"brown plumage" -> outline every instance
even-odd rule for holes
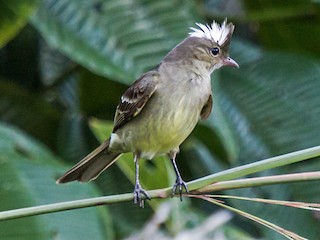
[[[209,117],[212,107],[212,99],[210,74],[215,70],[223,66],[231,66],[238,67],[237,63],[229,57],[228,49],[234,29],[234,25],[225,21],[220,25],[213,21],[212,26],[197,24],[199,28],[194,30],[189,36],[172,50],[168,54],[155,69],[144,74],[130,86],[121,98],[114,117],[114,128],[110,138],[103,143],[57,180],[57,183],[64,183],[76,180],[86,182],[97,178],[99,174],[111,166],[122,153],[133,152],[136,169],[136,182],[134,190],[134,202],[143,207],[143,194],[146,198],[150,197],[145,190],[141,188],[139,181],[139,158],[151,159],[155,156],[166,154],[171,160],[177,176],[176,182],[173,188],[174,195],[177,188],[181,197],[183,189],[189,191],[179,172],[175,160],[180,145],[189,135],[196,125],[199,119],[205,120]]]

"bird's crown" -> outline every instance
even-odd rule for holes
[[[200,23],[196,23],[196,25],[200,28],[195,28],[191,27],[190,29],[194,31],[188,34],[192,37],[204,38],[214,42],[223,47],[224,46],[228,46],[230,42],[234,29],[234,25],[231,23],[227,23],[227,19],[225,19],[223,23],[221,25],[218,23],[214,21],[212,22],[211,26],[207,24],[205,25]]]

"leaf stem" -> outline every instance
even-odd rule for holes
[[[217,205],[230,211],[238,214],[256,222],[269,228],[277,232],[282,235],[288,239],[301,240],[307,240],[307,239],[293,232],[287,230],[277,225],[258,217],[254,215],[248,213],[239,209],[234,208],[214,199],[207,196],[203,196],[202,195],[198,196],[190,196],[197,198],[202,199]]]

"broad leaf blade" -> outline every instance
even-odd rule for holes
[[[188,20],[195,18],[191,10],[192,2],[185,2],[173,5],[172,1],[151,1],[147,4],[142,4],[142,1],[99,1],[46,0],[39,9],[32,22],[39,30],[45,39],[52,45],[72,59],[98,74],[110,77],[116,80],[128,83],[144,71],[157,65],[163,56],[179,41],[187,35],[188,27],[194,24]]]
[[[90,186],[74,184],[66,185],[59,185],[55,184],[55,180],[65,169],[59,164],[57,159],[41,145],[37,143],[20,132],[7,125],[1,124],[0,129],[1,137],[0,142],[1,154],[0,158],[1,168],[0,180],[2,187],[0,188],[1,202],[0,210],[6,210],[43,204],[46,204],[75,199],[97,196],[95,189]],[[17,239],[21,238],[26,239],[50,239],[54,238],[71,239],[105,239],[107,233],[112,234],[111,229],[103,230],[101,223],[108,220],[105,210],[94,208],[83,210],[52,214],[17,220],[6,221],[0,224],[1,231],[0,232],[1,239],[11,236]]]
[[[293,52],[305,53],[319,56],[320,50],[319,52],[318,44],[320,37],[319,19],[320,15],[319,8],[319,2],[308,0],[304,1],[296,0],[285,0],[281,1],[273,0],[269,1],[261,0],[256,1],[245,1],[246,11],[247,17],[258,22],[257,34],[263,46],[270,49],[283,51],[285,50]]]
[[[30,15],[35,11],[39,1],[37,0],[22,1],[14,0],[9,1],[1,0],[0,3],[1,14],[0,15],[0,48],[5,46],[7,42],[14,38],[19,31],[24,27],[28,20]]]
[[[7,81],[0,81],[0,88],[1,93],[0,98],[0,119],[3,121],[9,122],[20,127],[30,134],[31,134],[41,140],[46,144],[53,148],[56,146],[56,129],[58,128],[60,117],[60,110],[45,102],[43,97],[36,93],[30,92],[14,83]]]
[[[317,60],[299,55],[279,53],[264,54],[261,59],[243,67],[237,72],[224,71],[219,87],[216,91],[216,98],[228,120],[228,124],[237,140],[239,152],[237,164],[247,163],[268,157],[319,145],[319,124],[320,112],[318,107],[320,100],[320,84],[318,80],[320,75],[320,65]],[[243,204],[234,202],[235,206],[249,210],[258,216],[270,219],[277,219],[276,223],[290,229],[294,229],[299,233],[312,239],[319,235],[320,223],[308,212],[284,209],[272,206],[272,210],[265,211],[263,206],[259,205],[253,208],[251,204]],[[308,185],[309,192],[302,183],[300,192],[296,183],[294,188],[289,185],[281,185],[272,187],[261,187],[258,195],[253,191],[246,190],[230,191],[232,195],[249,196],[254,197],[263,195],[269,198],[286,200],[291,199],[308,201],[301,193],[309,195],[316,194],[311,192],[318,184],[311,181]],[[294,172],[301,171],[301,165],[295,165],[288,167],[269,171],[265,174]],[[299,228],[304,223],[309,226],[313,226],[309,230]],[[319,161],[313,165],[313,171],[319,169]],[[295,217],[286,217],[290,215]]]
[[[260,60],[235,72],[225,72],[221,80],[217,99],[220,104],[224,104],[223,110],[228,116],[238,137],[241,148],[240,155],[244,161],[249,161],[253,159],[267,157],[264,155],[277,155],[314,146],[319,144],[319,135],[318,120],[320,116],[318,105],[320,98],[318,93],[320,89],[320,85],[318,80],[320,75],[320,64],[317,60],[297,55],[275,53],[273,54],[267,54]]]

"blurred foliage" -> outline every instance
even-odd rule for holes
[[[0,174],[1,182],[0,192],[1,198],[1,211],[5,210],[64,201],[71,199],[81,199],[91,196],[98,196],[97,190],[93,186],[85,185],[80,188],[75,184],[71,184],[63,188],[55,184],[54,180],[64,169],[61,164],[61,160],[48,151],[47,147],[28,137],[19,130],[6,124],[2,123],[0,126],[0,149],[2,153],[0,157],[1,175]],[[106,208],[95,208],[49,215],[6,221],[0,223],[0,239],[51,239],[55,238],[70,239],[105,239],[105,236],[113,236],[111,217]],[[104,223],[106,228],[102,227],[100,223]],[[80,236],[77,229],[81,229],[81,234]]]
[[[206,122],[201,122],[194,132],[181,147],[178,164],[186,181],[231,167],[312,146],[319,145],[320,55],[318,44],[320,37],[319,1],[219,0],[186,1],[178,0],[138,0],[134,1],[118,0],[66,0],[10,1],[0,0],[0,7],[0,120],[0,165],[2,210],[88,197],[132,191],[132,161],[130,155],[126,155],[114,166],[93,183],[56,186],[53,181],[73,163],[77,161],[99,144],[88,122],[93,123],[95,133],[100,140],[107,137],[118,100],[128,85],[142,73],[156,65],[166,53],[187,35],[189,28],[196,22],[210,22],[214,19],[220,21],[227,17],[235,23],[236,29],[230,51],[231,56],[241,65],[240,69],[223,69],[213,73],[213,86],[214,104],[213,113]],[[141,210],[131,203],[69,212],[9,221],[0,223],[1,239],[51,239],[55,237],[63,239],[121,239],[141,230],[141,234],[157,215],[164,201],[153,201],[151,206]],[[232,205],[275,223],[310,239],[316,239],[320,233],[320,217],[313,213],[272,206],[266,210],[264,205],[231,201]],[[197,201],[168,199],[170,212],[158,234],[162,236],[178,235],[191,229],[202,229],[207,219],[218,210],[213,206]],[[319,200],[320,192],[316,182],[237,190],[230,193],[250,197],[261,197],[311,202]],[[214,236],[224,236],[228,239],[251,239],[255,238],[282,239],[278,234],[236,216],[216,230]],[[146,190],[171,185],[174,180],[174,174],[169,161],[159,158],[151,162],[143,162],[141,178]],[[308,165],[298,164],[263,173],[264,175],[320,169],[320,163],[318,158]],[[103,119],[109,122],[100,122],[91,118]],[[210,239],[212,232],[204,236]],[[66,162],[63,168],[61,158]]]
[[[6,46],[6,43],[16,36],[19,31],[27,24],[30,16],[36,9],[38,5],[39,1],[37,0],[29,0],[28,2],[24,1],[14,0],[10,1],[2,0],[0,2],[0,8],[1,12],[0,19],[0,33],[1,31],[0,40],[0,47]]]

